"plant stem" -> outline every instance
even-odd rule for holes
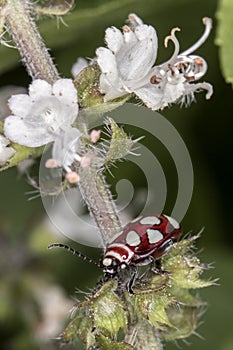
[[[14,41],[16,44],[29,74],[34,80],[39,78],[51,83],[55,82],[60,77],[50,55],[37,29],[34,21],[32,18],[31,14],[33,6],[28,0],[6,0],[4,1],[0,1],[0,7],[2,14],[5,18],[5,23],[8,30],[12,36]]]
[[[111,193],[106,182],[103,174],[97,172],[97,169],[91,166],[84,168],[79,168],[80,181],[79,184],[80,190],[89,210],[95,221],[100,231],[104,247],[108,244],[113,235],[121,231],[122,227],[118,216],[116,210],[112,197]]]
[[[112,198],[112,195],[109,189],[104,176],[99,169],[98,162],[98,154],[96,154],[95,148],[90,149],[85,140],[81,146],[84,152],[88,150],[88,154],[92,160],[90,166],[84,168],[80,167],[77,170],[80,176],[79,187],[83,198],[101,234],[102,242],[103,246],[106,247],[113,235],[121,231],[122,227]],[[79,112],[79,115],[77,121],[77,127],[88,139],[88,113],[87,115],[84,110]]]

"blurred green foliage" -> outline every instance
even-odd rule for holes
[[[209,67],[205,79],[214,85],[214,95],[210,101],[206,101],[203,94],[196,95],[197,102],[186,109],[175,106],[162,112],[178,130],[189,150],[193,163],[195,178],[195,184],[193,198],[187,214],[182,223],[184,232],[192,231],[197,233],[204,225],[205,229],[199,242],[199,249],[204,248],[200,255],[203,261],[214,262],[215,269],[209,272],[212,276],[220,278],[220,285],[203,291],[202,296],[208,303],[207,311],[203,317],[204,322],[197,331],[204,339],[194,336],[190,337],[188,350],[233,350],[232,323],[233,308],[232,304],[233,286],[232,278],[233,258],[233,236],[231,232],[232,202],[231,158],[232,142],[232,88],[225,81],[232,82],[232,34],[233,8],[231,0],[223,0],[218,4],[217,0],[176,0],[148,0],[144,2],[140,0],[78,0],[72,12],[64,17],[65,26],[55,18],[42,18],[38,23],[41,33],[53,56],[62,76],[71,76],[70,69],[78,56],[91,57],[95,56],[95,48],[103,44],[104,30],[111,24],[121,28],[129,12],[134,12],[157,29],[159,40],[158,63],[170,55],[170,48],[165,50],[163,46],[163,38],[169,34],[172,27],[179,26],[182,30],[178,37],[184,50],[198,39],[203,30],[201,18],[205,16],[213,17],[214,29],[208,41],[197,51],[207,60]],[[71,299],[76,288],[87,291],[95,285],[99,273],[92,267],[62,251],[47,252],[46,246],[55,238],[41,226],[45,213],[39,198],[29,201],[33,194],[25,194],[33,189],[27,182],[26,176],[18,174],[15,168],[0,174],[0,339],[1,349],[8,350],[42,350],[59,349],[59,344],[55,341],[46,343],[37,337],[44,318],[36,292],[44,287],[45,292],[50,285],[62,286],[66,297]],[[0,62],[1,86],[12,84],[27,87],[30,80],[21,65],[20,59],[16,50],[0,46]],[[175,199],[176,174],[172,163],[162,146],[147,133],[142,143],[150,147],[162,164],[168,184],[168,198],[165,211],[170,212]],[[115,178],[108,176],[108,181],[114,186],[120,178],[132,179],[138,188],[146,186],[143,174],[128,163],[123,163],[113,170]],[[81,246],[80,249],[97,260],[100,256],[100,251]],[[126,126],[125,130],[135,137],[141,136],[140,131]],[[166,346],[167,350],[177,349],[176,344],[171,343]],[[38,173],[38,164],[34,164],[34,177]],[[67,349],[81,349],[81,345],[77,344]],[[187,345],[181,342],[180,347],[185,350]],[[216,22],[216,12],[220,21]],[[219,33],[216,37],[216,27]]]

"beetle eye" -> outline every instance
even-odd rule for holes
[[[112,259],[112,263],[111,266],[114,267],[118,266],[119,263],[118,262],[116,259]]]

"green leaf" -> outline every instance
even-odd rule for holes
[[[138,295],[139,294],[151,293],[161,289],[165,288],[169,280],[169,275],[166,273],[160,274],[156,274],[152,271],[149,271],[146,275],[144,279],[140,279],[139,281],[136,280],[134,286],[133,284],[133,289],[134,293]]]
[[[173,285],[178,286],[182,288],[200,288],[207,287],[213,285],[213,281],[207,281],[199,279],[199,275],[203,272],[203,268],[198,258],[189,256],[183,256],[179,256],[173,257],[167,262],[166,266],[171,274],[170,278]]]
[[[190,306],[202,306],[206,304],[205,302],[204,302],[197,296],[192,295],[188,289],[182,288],[175,286],[169,286],[171,287],[167,287],[167,292],[171,294],[173,298],[177,300],[178,303],[183,305]]]
[[[161,336],[165,338],[167,340],[173,340],[178,339],[185,338],[191,335],[195,330],[197,326],[198,318],[198,313],[197,308],[193,307],[182,306],[176,307],[177,306],[173,306],[169,308],[168,307],[167,312],[169,320],[173,326],[174,327],[168,327],[166,331],[162,333],[161,332]]]
[[[148,314],[150,323],[159,329],[163,329],[165,325],[172,326],[172,325],[169,320],[166,312],[166,308],[173,303],[173,301],[171,297],[167,294],[163,293],[159,295],[157,292],[153,297],[151,306]]]
[[[130,345],[123,342],[117,342],[112,340],[100,333],[96,337],[96,342],[100,350],[133,350],[134,348]]]
[[[127,323],[127,317],[126,315],[125,306],[119,297],[114,293],[117,287],[117,280],[111,280],[106,283],[92,295],[91,295],[89,299],[83,302],[77,303],[75,307],[75,315],[73,320],[71,321],[62,335],[62,342],[68,342],[73,341],[78,337],[85,343],[87,348],[94,345],[96,336],[100,333],[107,337],[115,337],[120,329],[126,329]],[[112,342],[107,338],[106,342]]]
[[[162,266],[165,271],[169,271],[170,275],[170,280],[173,285],[182,288],[200,288],[207,287],[213,285],[216,281],[210,281],[201,280],[199,277],[202,272],[206,268],[205,265],[201,264],[200,260],[191,253],[191,249],[195,240],[199,236],[193,236],[188,239],[182,240],[174,244],[166,255],[162,259]]]
[[[115,284],[109,283],[102,286],[105,287],[101,290],[101,294],[93,304],[92,311],[93,313],[94,323],[98,330],[108,336],[113,336],[117,334],[120,328],[125,329],[127,324],[127,318],[126,313],[124,309],[124,306],[121,300],[114,292],[115,288]]]
[[[42,147],[32,148],[24,146],[14,143],[13,142],[10,146],[17,152],[14,155],[4,166],[0,167],[0,171],[6,170],[7,169],[16,165],[22,161],[28,158],[35,158],[39,157],[42,153],[44,148],[42,145]]]
[[[156,292],[152,294],[136,295],[135,298],[135,308],[140,315],[146,320],[148,320],[154,326],[159,329],[164,329],[164,325],[168,325],[172,326],[168,319],[165,309],[173,303],[173,299],[165,292]],[[150,325],[147,326],[150,327]]]
[[[216,39],[216,44],[220,47],[219,51],[220,61],[222,73],[227,83],[233,84],[233,38],[232,24],[233,22],[233,0],[221,0],[219,3],[219,7],[217,13],[218,23]]]
[[[164,268],[166,271],[166,265],[170,258],[178,256],[182,255],[181,256],[185,254],[189,251],[197,237],[198,236],[194,236],[187,239],[182,239],[182,240],[178,242],[173,244],[169,251],[162,259],[163,264],[165,268]]]
[[[89,317],[89,312],[88,307],[82,307],[81,304],[77,305],[76,314],[75,318],[71,321],[64,331],[61,336],[62,342],[64,343],[73,342],[78,336],[87,346],[87,348],[95,344],[95,337],[93,332],[92,331],[93,325],[93,321],[91,317]]]

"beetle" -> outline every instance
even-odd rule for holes
[[[181,228],[178,222],[174,219],[166,215],[151,215],[149,216],[142,216],[134,220],[126,225],[121,232],[116,235],[108,245],[101,262],[104,273],[111,275],[116,275],[121,270],[126,268],[132,264],[137,266],[148,265],[151,261],[160,259],[169,249],[174,242],[177,241],[181,234]]]
[[[153,261],[157,261],[165,254],[166,254],[174,242],[178,240],[181,234],[181,228],[179,223],[173,218],[164,214],[158,215],[150,215],[138,217],[126,225],[121,232],[116,234],[105,248],[105,252],[99,264],[94,262],[93,260],[72,248],[66,245],[58,243],[52,244],[47,248],[61,247],[68,250],[77,255],[83,259],[93,263],[100,268],[102,268],[105,275],[105,281],[118,275],[119,275],[120,271],[127,268],[132,268],[133,272],[128,283],[128,291],[133,294],[132,286],[134,282],[137,272],[137,266],[147,265]]]

